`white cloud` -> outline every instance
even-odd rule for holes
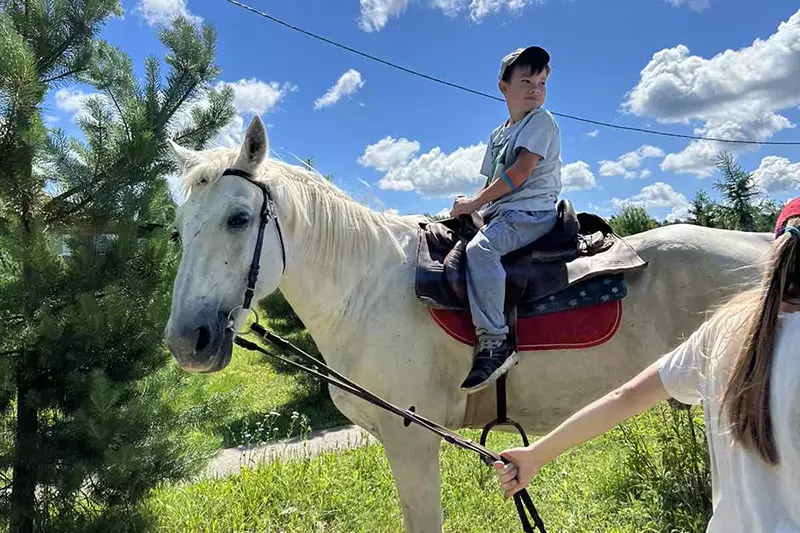
[[[456,16],[464,12],[468,12],[470,18],[474,21],[479,21],[489,15],[496,14],[504,10],[514,13],[519,13],[530,4],[541,4],[545,0],[431,0],[430,5],[435,8],[440,10],[449,16]]]
[[[600,165],[599,172],[601,176],[619,176],[632,177],[632,173],[626,170],[624,166],[621,163],[607,160],[602,160],[598,162]]]
[[[710,8],[710,0],[665,0],[669,3],[674,7],[680,7],[684,5],[695,11],[699,12],[704,10]]]
[[[210,141],[210,146],[238,147],[243,141],[245,127],[252,115],[262,115],[273,111],[276,107],[289,93],[297,90],[297,86],[291,83],[265,82],[254,78],[231,82],[221,81],[216,84],[214,88],[220,90],[228,86],[234,91],[234,99],[233,103],[236,113],[229,123],[219,131],[215,137]],[[174,133],[191,122],[190,108],[186,108],[173,120],[170,130]],[[206,108],[209,104],[208,97],[200,97],[191,107]]]
[[[649,158],[663,157],[664,153],[662,149],[649,145],[643,145],[634,151],[623,154],[615,161],[601,160],[599,172],[601,176],[623,176],[627,179],[632,179],[636,177],[634,170],[640,168],[642,160]]]
[[[691,205],[683,194],[677,192],[668,184],[661,182],[658,182],[644,187],[639,194],[624,199],[612,198],[611,204],[616,210],[627,204],[640,205],[649,211],[656,209],[671,208],[671,211],[666,215],[666,220],[671,222],[688,218]]]
[[[359,26],[362,30],[369,32],[381,30],[392,16],[399,16],[407,7],[412,0],[360,0],[361,15],[358,20]]]
[[[140,0],[135,10],[150,26],[163,25],[169,25],[174,17],[181,15],[198,24],[202,22],[202,18],[191,14],[188,9],[186,4],[186,0]]]
[[[461,147],[449,154],[444,153],[439,147],[388,170],[378,184],[381,189],[404,191],[416,191],[424,197],[449,197],[458,194],[473,194],[487,179],[479,173],[486,147],[485,143],[466,147]]]
[[[542,4],[545,0],[428,0],[428,4],[434,9],[439,10],[448,16],[455,17],[466,13],[472,21],[478,22],[490,15],[506,11],[517,14],[530,4]],[[368,32],[379,31],[387,24],[390,18],[401,16],[413,0],[360,0],[360,15],[358,22],[361,29]],[[692,2],[699,2],[704,0],[688,0]]]
[[[235,82],[218,82],[215,89],[219,90],[226,86],[231,87],[234,92],[234,106],[239,114],[262,114],[271,111],[288,93],[298,90],[296,85],[289,83],[281,84],[275,81],[267,83],[253,78],[248,79],[241,79]]]
[[[664,153],[662,149],[649,145],[642,145],[637,151],[628,153],[623,157],[630,158],[636,158],[637,164],[642,159],[650,157],[663,157]]]
[[[595,178],[588,164],[582,161],[576,161],[562,166],[561,173],[561,178],[564,192],[593,189],[597,187]]]
[[[102,93],[84,93],[82,90],[74,88],[61,88],[54,95],[57,108],[67,114],[72,114],[72,121],[89,118],[90,116],[86,109],[86,103],[89,98],[94,98],[107,99]],[[108,100],[104,100],[109,104]]]
[[[758,168],[754,171],[753,176],[755,182],[759,188],[772,195],[788,193],[792,193],[800,190],[800,162],[792,163],[786,158],[775,156],[768,156],[763,158]]]
[[[261,115],[271,112],[289,93],[297,90],[297,86],[291,83],[267,82],[261,81],[254,78],[242,79],[235,82],[218,82],[215,88],[218,90],[226,86],[232,88],[234,92],[234,106],[237,114],[233,118],[211,141],[211,145],[233,147],[240,146],[244,139],[245,125],[250,121],[245,118],[254,115]]]
[[[598,137],[599,133],[599,130],[597,129],[594,130],[589,132],[586,135],[591,138],[595,138]]]
[[[479,171],[486,148],[484,143],[466,147],[461,147],[448,155],[437,147],[424,154],[414,157],[420,147],[419,142],[387,137],[369,146],[358,160],[361,165],[374,168],[386,173],[377,185],[382,189],[405,191],[415,191],[425,197],[451,197],[457,194],[474,194],[475,190],[484,184],[486,179]],[[578,161],[562,166],[561,177],[564,191],[589,190],[597,187],[595,177],[588,164],[582,161]]]
[[[237,115],[211,140],[210,145],[232,147],[239,146],[243,140],[245,126],[250,116],[269,113],[291,92],[296,91],[297,87],[293,83],[266,82],[253,78],[233,82],[219,81],[214,88],[220,90],[229,86],[234,92],[234,107]],[[105,97],[99,93],[87,94],[76,88],[62,88],[55,93],[56,106],[64,112],[74,114],[75,119],[85,116],[85,102],[87,98],[96,96]],[[207,97],[201,96],[189,107],[184,107],[170,124],[170,131],[174,133],[189,124],[191,120],[190,108],[197,107],[205,108],[209,105]]]
[[[383,210],[384,213],[395,215],[400,215],[400,213],[398,209],[394,208],[388,208]]]
[[[642,179],[649,177],[651,175],[651,171],[649,169],[646,169],[642,170],[639,176]]]
[[[314,108],[319,109],[333,105],[339,101],[342,97],[351,95],[357,92],[365,84],[360,73],[354,69],[350,69],[341,76],[333,87],[332,87],[321,97],[315,101]]]
[[[724,148],[720,143],[706,141],[693,141],[682,152],[668,154],[662,162],[660,166],[661,170],[668,172],[674,172],[678,174],[692,174],[701,178],[707,178],[714,174],[716,169],[715,164],[715,159]]]
[[[689,48],[682,44],[657,52],[641,72],[639,83],[627,94],[622,108],[637,115],[656,117],[659,122],[689,124],[696,120],[702,123],[693,130],[700,136],[765,141],[777,132],[795,126],[777,111],[800,105],[800,92],[796,88],[800,75],[800,11],[797,11],[765,40],[757,39],[750,46],[735,50],[727,50],[709,59],[690,54]],[[753,145],[724,145],[709,141],[693,141],[680,153],[667,155],[662,164],[662,170],[696,175],[700,177],[710,176],[714,171],[714,159],[722,148],[736,151],[755,149]]]
[[[380,171],[385,172],[389,170],[393,167],[407,163],[420,149],[420,144],[416,141],[410,141],[404,138],[396,139],[390,136],[388,136],[374,144],[367,146],[363,155],[356,161],[363,166],[375,168]]]
[[[61,88],[55,94],[56,106],[61,110],[67,113],[76,113],[83,109],[84,102],[89,95],[78,89],[70,88]]]

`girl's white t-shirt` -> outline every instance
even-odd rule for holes
[[[736,337],[741,328],[722,328],[708,321],[676,349],[660,358],[658,365],[660,379],[670,396],[686,404],[703,404],[711,466],[713,515],[706,530],[710,533],[779,533],[800,532],[800,313],[780,313],[774,340],[770,398],[771,419],[779,461],[778,465],[772,466],[762,461],[760,457],[734,442],[725,416],[720,414],[721,399],[730,374],[731,365],[742,343]],[[733,329],[735,333],[725,334],[723,330]]]

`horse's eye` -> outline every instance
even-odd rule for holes
[[[231,216],[228,220],[228,226],[235,229],[242,228],[248,225],[250,221],[250,215],[246,213],[238,213]]]
[[[179,243],[181,239],[178,230],[173,228],[170,235],[170,240],[173,242]]]

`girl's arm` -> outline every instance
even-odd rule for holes
[[[505,491],[505,496],[509,497],[526,487],[540,468],[557,457],[565,451],[605,432],[629,418],[670,397],[660,380],[657,361],[627,383],[610,393],[580,410],[544,437],[527,447],[510,449],[502,452],[501,456],[511,461],[507,466],[500,462],[495,463],[500,485]]]

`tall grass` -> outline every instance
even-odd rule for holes
[[[568,452],[544,468],[528,488],[550,532],[703,532],[710,513],[710,480],[700,411],[673,411],[664,405],[657,407],[609,433]],[[260,465],[230,478],[161,488],[153,493],[147,509],[156,519],[155,531],[164,532],[362,532],[403,532],[399,500],[381,445],[371,445],[312,458]],[[446,532],[471,533],[519,531],[520,527],[513,504],[501,497],[492,470],[471,454],[444,443],[441,450],[442,500]],[[516,435],[491,433],[488,445],[498,450],[519,444]],[[480,432],[465,430],[460,433],[476,441]]]
[[[711,474],[702,408],[696,407],[675,409],[663,404],[652,409],[646,416],[640,417],[618,427],[618,437],[626,448],[625,469],[627,474],[618,488],[622,497],[635,498],[643,503],[648,514],[654,523],[663,525],[658,531],[669,533],[675,531],[704,532],[712,511],[711,498]]]

